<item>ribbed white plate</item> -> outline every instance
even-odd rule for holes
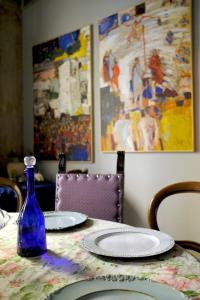
[[[138,257],[146,257],[155,255],[163,253],[171,249],[175,245],[174,239],[170,236],[162,232],[145,228],[141,228],[134,227],[130,228],[114,228],[97,231],[89,234],[85,236],[81,242],[82,246],[87,250],[96,254],[107,256],[116,257],[131,257],[129,258]]]
[[[74,300],[139,300],[184,300],[189,299],[180,292],[169,286],[148,280],[142,279],[137,279],[130,276],[126,276],[120,275],[118,276],[112,276],[102,277],[91,280],[85,280],[74,283],[63,288],[50,295],[46,300],[67,300],[65,299]]]
[[[10,217],[7,211],[0,209],[0,229],[4,227],[5,227],[5,226],[8,222],[10,218]]]
[[[45,226],[46,230],[59,230],[68,228],[76,226],[86,221],[88,217],[84,214],[78,212],[66,211],[53,211],[51,212],[44,212],[45,222]]]

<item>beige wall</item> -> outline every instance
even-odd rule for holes
[[[14,1],[10,0],[0,1],[0,166],[5,165],[9,151],[15,151],[20,154],[23,152],[23,133],[22,94],[22,25],[21,10]]]
[[[112,153],[102,153],[100,150],[100,104],[98,74],[98,20],[115,12],[133,5],[138,2],[131,0],[48,0],[40,0],[26,7],[24,14],[23,26],[24,32],[23,40],[24,54],[24,109],[26,112],[25,121],[25,131],[24,135],[26,152],[32,150],[33,137],[32,110],[32,46],[43,42],[60,35],[74,30],[88,24],[94,25],[94,65],[93,72],[94,94],[94,121],[95,143],[95,163],[81,163],[69,162],[68,169],[77,168],[88,168],[90,172],[94,173],[103,172],[115,172],[116,166],[116,154]],[[199,127],[199,57],[200,53],[199,48],[199,29],[200,25],[199,10],[199,0],[194,0],[194,60],[195,82],[195,117],[197,149],[196,153],[126,153],[125,184],[125,223],[137,226],[147,226],[147,220],[146,216],[148,204],[155,192],[165,185],[175,182],[185,180],[200,180]],[[181,237],[186,234],[200,241],[199,226],[200,204],[197,208],[196,198],[194,201],[188,196],[186,199],[187,205],[182,206],[180,201],[174,199],[172,205],[164,208],[161,215],[162,223],[162,228],[165,232],[173,222],[172,219],[176,220],[177,226],[172,228],[172,233],[174,237]],[[40,168],[44,174],[48,179],[55,180],[55,176],[57,169],[57,162],[40,162]],[[179,214],[179,209],[183,210],[183,214]],[[190,230],[188,224],[194,225]]]

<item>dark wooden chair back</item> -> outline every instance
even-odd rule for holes
[[[66,157],[65,153],[60,153],[59,156],[58,172],[60,174],[64,173],[73,174],[86,174],[88,173],[88,169],[82,169],[84,170],[78,169],[66,170],[66,163],[67,165]]]
[[[18,186],[15,182],[10,180],[10,179],[2,177],[0,177],[0,187],[6,188],[10,188],[13,192],[14,191],[17,198],[16,197],[17,201],[17,206],[16,210],[17,212],[21,210],[23,203],[23,199],[22,194]],[[0,206],[1,208],[1,204],[0,202]],[[14,198],[13,200],[15,200]]]
[[[64,153],[60,153],[59,155],[58,172],[59,174],[63,173],[74,174],[88,174],[88,169],[82,169],[84,170],[79,169],[67,170],[66,166],[67,164],[66,158],[66,154]],[[123,151],[118,151],[117,154],[117,162],[116,173],[119,174],[124,174],[124,170],[125,152]]]
[[[173,184],[167,186],[158,191],[153,198],[150,204],[148,211],[148,221],[151,229],[159,230],[157,219],[157,213],[160,205],[162,201],[163,201],[168,197],[175,194],[186,193],[200,193],[200,182],[190,181],[192,182],[180,182]],[[197,242],[186,240],[177,240],[176,243],[183,247],[183,248],[192,250],[200,253],[200,244]]]

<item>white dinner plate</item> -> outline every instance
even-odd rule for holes
[[[5,227],[5,226],[8,222],[10,218],[10,217],[7,211],[0,209],[0,229],[4,227]]]
[[[44,212],[45,222],[45,226],[46,230],[59,230],[68,228],[73,227],[82,223],[86,221],[88,217],[84,214],[78,212],[66,211],[54,211],[50,212]]]
[[[116,257],[123,257],[127,258],[140,257],[145,257],[160,254],[169,250],[173,247],[175,243],[173,238],[167,234],[159,231],[145,228],[131,227],[133,228],[114,228],[102,230],[90,233],[83,238],[81,242],[82,246],[87,250],[96,254],[107,256]]]
[[[169,286],[148,280],[144,279],[137,279],[130,276],[126,276],[120,275],[118,276],[97,277],[96,279],[80,281],[67,286],[55,292],[48,297],[47,296],[47,300],[67,300],[65,299],[74,300],[139,300],[184,300],[188,299],[185,295],[180,292]]]

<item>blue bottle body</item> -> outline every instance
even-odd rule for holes
[[[25,202],[21,212],[18,219],[18,230],[17,251],[18,255],[28,257],[37,256],[42,254],[46,252],[47,247],[46,246],[46,242],[45,223],[44,216],[37,202],[35,193],[34,180],[34,167],[26,167],[27,187],[27,194]]]

